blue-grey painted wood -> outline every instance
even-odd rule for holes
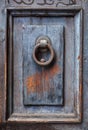
[[[10,1],[10,2],[7,7],[3,6],[5,1],[4,0],[0,2],[1,9],[0,7],[0,13],[2,16],[0,20],[3,25],[0,26],[0,31],[1,39],[0,43],[1,47],[0,56],[1,61],[0,66],[1,70],[0,71],[1,88],[0,89],[0,100],[1,98],[0,107],[0,121],[2,122],[3,119],[5,119],[6,114],[5,110],[10,111],[10,115],[8,116],[7,117],[9,121],[14,121],[21,122],[19,121],[28,122],[60,122],[69,122],[67,123],[74,122],[80,122],[81,117],[81,113],[80,109],[81,105],[81,94],[82,90],[81,83],[81,55],[82,57],[81,49],[82,37],[81,32],[82,26],[81,21],[82,23],[81,10],[79,6],[76,6],[82,1],[80,0],[76,0],[74,6],[73,6],[69,4],[69,0],[61,0],[65,3],[67,3],[70,5],[64,6],[66,5],[61,6],[58,4],[59,8],[54,5],[39,5],[35,7],[37,0],[30,6],[29,5],[24,7],[24,4],[20,4],[16,9],[17,4],[14,3],[16,2]],[[64,105],[62,106],[29,106],[25,106],[23,102],[23,90],[24,86],[23,81],[24,81],[23,76],[24,71],[23,70],[23,36],[23,29],[21,29],[26,27],[24,26],[35,25],[46,25],[47,23],[53,25],[51,24],[58,25],[63,25],[65,28],[65,57],[64,74],[65,72],[64,81],[64,86],[65,84],[64,91]],[[74,129],[78,128],[79,129],[84,128],[84,124],[82,125],[75,126],[69,125],[69,127],[66,125],[55,125],[55,127],[46,125],[45,124],[45,128],[44,128],[44,124],[39,127],[37,124],[35,127],[29,126],[31,125],[22,127],[21,124],[18,129],[21,129],[53,129],[53,128],[58,129]],[[9,8],[12,10],[8,10],[8,22],[7,27],[6,29],[5,26],[5,22],[6,9],[10,6],[16,6]],[[39,7],[44,8],[44,11],[43,12],[39,10],[31,10],[31,8],[41,8]],[[4,35],[7,28],[8,33],[7,37],[7,41],[2,39],[6,39]],[[8,60],[8,71],[6,70],[7,62]],[[52,1],[47,0],[47,2],[52,3]],[[7,129],[11,129],[10,127],[7,126],[6,130]],[[5,50],[7,48],[8,52],[7,54]],[[12,129],[17,129],[17,127],[13,127]],[[49,9],[45,12],[45,8]],[[6,83],[7,79],[8,81],[8,86]],[[87,96],[85,90],[85,97]],[[29,1],[25,0],[25,3]],[[8,101],[7,103],[6,105],[6,101]],[[11,111],[11,107],[12,105],[12,109]],[[87,114],[85,110],[86,116]],[[13,17],[13,19],[10,18]],[[5,108],[8,107],[8,109]],[[55,9],[57,10],[52,10]]]
[[[63,67],[64,49],[64,29],[62,25],[28,25],[27,27],[26,25],[23,31],[23,76],[24,86],[23,84],[24,90],[24,104],[27,105],[63,105]],[[54,47],[55,54],[55,58],[53,62],[50,66],[46,67],[42,67],[36,64],[33,59],[33,50],[35,45],[36,39],[40,36],[47,36],[50,38],[53,49]]]
[[[27,114],[27,120],[30,121],[28,120],[32,121],[31,119],[35,118],[35,114],[38,114],[38,120],[35,121],[38,121],[39,119],[42,120],[42,114],[43,112],[44,116],[48,116],[47,113],[51,114],[51,113],[55,115],[55,113],[57,113],[56,120],[60,120],[60,118],[61,114],[66,113],[69,118],[68,112],[69,113],[70,113],[74,111],[74,85],[73,87],[74,74],[73,72],[75,68],[74,67],[74,49],[75,51],[74,44],[74,18],[72,17],[28,17],[30,16],[26,17],[25,16],[23,17],[15,17],[14,20],[13,38],[14,40],[14,53],[14,87],[13,85],[14,91],[13,90],[14,96],[13,101],[14,105],[13,110],[15,114],[13,116],[17,116],[16,113],[18,113],[18,112]],[[30,105],[26,106],[23,103],[23,82],[23,61],[23,48],[22,50],[23,42],[23,34],[24,30],[27,26],[34,25],[47,25],[47,21],[48,21],[48,25],[60,25],[65,27],[65,36],[64,34],[65,40],[65,52],[64,50],[65,56],[64,54],[65,61],[64,72],[65,76],[63,77],[65,78],[64,85],[65,83],[64,92],[64,102],[65,102],[64,106],[41,106],[43,105],[39,106],[35,105],[35,106]],[[14,120],[14,118],[12,117],[12,118],[8,120]],[[34,115],[30,115],[33,113],[35,113]],[[68,50],[69,46],[71,48]],[[19,48],[20,46],[20,50],[19,52]],[[64,116],[67,118],[65,115]],[[23,116],[22,118],[24,119]],[[66,120],[68,119],[63,119]],[[69,38],[69,42],[68,40]],[[48,121],[48,118],[47,119]]]

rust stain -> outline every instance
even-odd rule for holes
[[[27,88],[27,92],[30,93],[37,93],[35,92],[39,93],[43,93],[45,91],[49,90],[50,86],[50,80],[53,80],[53,77],[59,73],[61,72],[59,71],[61,71],[59,66],[58,65],[54,65],[54,66],[47,70],[42,70],[42,72],[41,73],[37,72],[35,72],[37,73],[33,75],[26,78],[28,79],[25,80],[25,84]]]
[[[80,60],[80,56],[78,56],[78,60]]]

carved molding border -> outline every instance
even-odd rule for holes
[[[57,7],[60,5],[65,5],[66,6],[71,5],[75,5],[76,4],[76,0],[41,0],[43,1],[37,0],[7,0],[8,4],[10,4],[14,2],[15,4],[20,5],[22,4],[27,5],[31,5],[35,4],[41,6],[51,5],[55,5]]]
[[[64,109],[64,112],[59,111],[59,110],[54,113],[39,113],[35,112],[34,114],[29,111],[29,113],[26,113],[25,109],[21,114],[19,110],[17,113],[14,111],[13,110],[14,106],[13,101],[13,89],[12,74],[13,74],[11,70],[12,70],[12,62],[13,56],[12,58],[11,54],[7,56],[11,56],[11,57],[6,58],[9,59],[9,62],[6,60],[5,62],[10,64],[7,64],[11,67],[9,69],[7,65],[8,72],[7,70],[8,74],[6,73],[10,78],[7,82],[7,78],[6,76],[7,87],[9,91],[7,92],[6,97],[8,94],[7,106],[6,106],[7,113],[6,117],[7,117],[6,121],[9,122],[19,122],[44,123],[80,123],[82,120],[82,40],[83,42],[82,35],[82,9],[76,9],[76,11],[73,10],[75,9],[71,9],[70,12],[68,9],[64,11],[65,10],[59,9],[57,11],[53,10],[54,11],[48,10],[48,17],[50,13],[50,16],[59,16],[63,17],[68,16],[74,17],[75,39],[75,59],[74,57],[75,68],[74,75],[75,73],[74,88],[75,86],[74,97],[74,110],[71,112],[73,113],[69,112],[67,113]],[[24,9],[13,9],[9,8],[11,9],[7,9],[7,45],[10,45],[9,52],[13,52],[12,51],[12,45],[13,23],[13,19],[16,17],[20,17],[24,16],[25,17],[36,16],[37,14],[38,9],[35,9],[31,11],[30,13],[31,9],[26,9],[24,12]],[[46,12],[42,12],[43,13],[38,14],[38,16],[46,16]],[[78,56],[80,56],[80,60],[78,60]],[[9,104],[9,107],[7,107],[8,106]],[[43,10],[45,11],[45,9]]]

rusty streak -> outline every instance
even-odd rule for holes
[[[35,93],[36,92],[36,88],[38,93],[43,93],[41,92],[46,91],[49,89],[50,85],[49,83],[51,82],[49,81],[54,79],[52,78],[61,72],[59,71],[61,71],[59,66],[58,65],[54,65],[53,67],[47,70],[42,70],[42,72],[41,73],[37,72],[35,72],[37,73],[33,75],[26,78],[28,79],[25,80],[25,84],[27,88],[27,92],[30,93]],[[41,89],[44,88],[43,90]]]
[[[80,56],[78,56],[78,60],[80,60]]]

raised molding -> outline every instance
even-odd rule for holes
[[[56,11],[47,10],[48,12],[48,16],[53,16],[53,15],[58,17],[59,16],[63,17],[65,16],[74,17],[74,22],[75,22],[74,26],[75,30],[75,38],[74,36],[75,42],[75,60],[74,58],[75,66],[75,78],[74,82],[75,90],[73,91],[74,95],[74,111],[68,113],[59,111],[54,113],[36,113],[32,114],[29,110],[29,114],[28,112],[27,114],[25,110],[23,113],[20,113],[18,110],[18,113],[15,113],[13,110],[14,106],[13,105],[13,91],[12,87],[13,85],[12,74],[13,74],[11,70],[12,70],[12,59],[13,61],[12,53],[10,52],[14,51],[12,49],[13,30],[12,28],[13,23],[13,19],[19,16],[19,17],[23,17],[37,16],[37,13],[40,17],[43,16],[47,16],[47,15],[45,11],[46,10],[42,10],[42,11],[43,12],[38,14],[39,10],[32,10],[32,13],[30,13],[31,8],[24,11],[24,9],[19,10],[15,9],[8,9],[7,12],[7,49],[8,50],[7,52],[11,55],[7,55],[10,57],[6,58],[10,60],[6,61],[8,64],[7,68],[8,70],[8,74],[5,74],[9,76],[10,77],[5,79],[7,79],[7,86],[8,90],[7,95],[8,93],[7,104],[7,121],[26,122],[47,122],[70,123],[74,123],[81,122],[82,118],[82,10],[80,9],[76,9],[74,12],[74,9],[70,10],[63,10],[59,9]],[[80,61],[78,57],[78,55],[80,57]]]

